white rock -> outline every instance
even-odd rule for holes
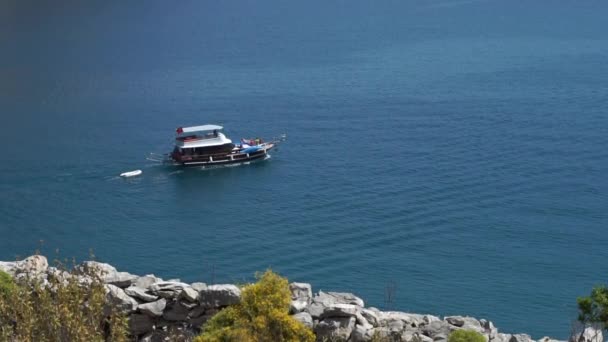
[[[322,319],[329,317],[355,317],[359,313],[360,307],[350,304],[332,304],[325,307],[323,312],[321,315]]]
[[[355,327],[355,317],[338,317],[334,318],[327,318],[323,320],[318,323],[314,330],[318,340],[324,341],[322,339],[333,340],[348,340]]]
[[[153,317],[159,317],[163,315],[163,311],[165,310],[166,306],[166,299],[162,298],[154,302],[143,304],[138,305],[138,310],[143,313]]]
[[[183,298],[190,302],[195,302],[197,301],[200,293],[191,287],[185,287],[181,293],[179,298]]]
[[[112,305],[117,309],[122,312],[129,313],[135,311],[138,305],[137,301],[129,296],[120,288],[114,285],[107,284],[103,286],[105,286],[106,292],[106,300],[108,305]],[[110,308],[106,306],[106,310],[110,310]]]
[[[152,302],[157,300],[158,298],[159,297],[148,293],[143,289],[139,287],[135,286],[131,286],[125,289],[124,288],[125,293],[130,296],[141,300],[145,302]]]
[[[240,301],[241,291],[237,286],[230,284],[222,284],[218,285],[212,285],[207,287],[207,289],[200,291],[199,296],[199,300],[202,306],[209,308],[213,308],[222,307],[239,303]]]
[[[288,285],[291,292],[292,297],[290,312],[295,313],[304,311],[311,304],[312,300],[312,289],[310,284],[306,283],[297,283],[295,282]]]
[[[292,317],[303,324],[309,328],[313,329],[313,321],[312,317],[309,313],[305,312],[300,312],[298,313],[293,315]]]

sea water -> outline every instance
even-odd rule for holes
[[[587,294],[594,284],[606,283],[608,188],[608,72],[607,3],[566,1],[198,1],[129,3],[64,1],[39,3],[8,0],[0,3],[0,260],[10,260],[40,250],[51,258],[96,258],[133,273],[212,283],[251,281],[255,272],[271,268],[294,281],[311,282],[314,290],[353,291],[370,306],[439,315],[461,314],[490,319],[503,331],[567,337],[571,320],[576,318],[576,297]],[[222,124],[233,139],[277,136],[286,132],[288,138],[265,162],[217,170],[177,169],[146,161],[146,154],[170,152],[175,127],[210,123]],[[143,169],[141,177],[121,179],[120,172]]]

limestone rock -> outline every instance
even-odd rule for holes
[[[545,337],[542,338],[537,341],[540,342],[565,342],[567,341],[562,341],[554,339],[553,339],[550,337],[545,336]]]
[[[449,317],[445,317],[445,321],[452,325],[459,327],[461,327],[463,326],[465,322],[463,317],[461,316],[447,316]]]
[[[32,255],[21,261],[16,262],[16,273],[39,274],[46,272],[48,268],[48,263],[47,258],[41,255]]]
[[[362,308],[361,311],[361,315],[365,318],[368,323],[375,327],[379,326],[378,312],[379,312],[377,309],[373,308]]]
[[[165,320],[170,321],[183,321],[187,319],[189,312],[188,308],[184,307],[180,302],[174,302],[168,307],[167,307],[162,316]]]
[[[148,287],[150,292],[163,298],[172,299],[176,298],[180,295],[184,288],[190,287],[188,284],[179,282],[167,281],[158,282],[153,284]]]
[[[481,319],[479,322],[484,330],[489,340],[495,339],[498,333],[497,329],[492,322],[484,319]]]
[[[357,324],[356,325],[350,337],[350,342],[366,342],[371,341],[373,336],[374,336],[374,331],[373,327],[369,329],[369,326],[364,326]]]
[[[428,324],[423,326],[421,329],[424,334],[434,339],[435,339],[435,337],[440,335],[443,336],[448,336],[450,333],[449,323],[445,321],[433,321]]]
[[[319,291],[318,295],[313,298],[313,302],[322,303],[326,305],[333,304],[350,304],[359,306],[364,308],[364,301],[360,298],[351,293],[331,292],[327,292]]]
[[[588,326],[580,333],[572,335],[569,340],[571,342],[603,342],[603,335],[601,327],[597,326]]]
[[[120,288],[114,285],[107,284],[103,286],[105,286],[106,292],[106,297],[107,305],[112,305],[117,309],[122,312],[129,313],[135,311],[138,305],[137,301],[129,296]],[[105,310],[111,310],[108,306]]]
[[[109,284],[124,288],[129,286],[136,281],[138,277],[127,272],[118,272],[115,267],[108,264],[94,261],[85,261],[75,268],[74,273],[98,278],[101,281],[106,284]]]
[[[302,312],[311,304],[312,300],[312,289],[310,284],[306,283],[297,283],[295,282],[288,285],[291,292],[291,298],[292,300],[290,308],[290,312],[295,313]]]
[[[513,334],[510,339],[509,342],[534,342],[530,336],[531,335],[523,334]]]
[[[360,307],[350,304],[332,304],[332,305],[325,307],[323,313],[321,314],[321,318],[334,317],[355,317],[359,311]]]
[[[135,281],[132,285],[139,288],[146,290],[153,284],[155,283],[162,282],[163,280],[151,274],[147,275],[137,278]]]
[[[201,306],[197,306],[189,312],[188,317],[191,318],[196,318],[201,316],[205,313],[207,309]]]
[[[198,282],[196,282],[191,284],[191,287],[198,292],[202,291],[207,289],[207,285],[204,283]]]
[[[198,300],[199,292],[189,286],[184,288],[180,295],[180,298],[182,298],[190,302],[195,302]]]
[[[512,335],[510,334],[498,333],[492,342],[509,342],[511,339]]]
[[[300,312],[298,313],[293,315],[292,317],[300,322],[306,326],[312,329],[313,327],[313,321],[312,317],[309,313],[305,312]]]
[[[319,293],[312,299],[312,303],[307,310],[313,318],[321,318],[326,308],[335,304],[348,304],[363,307],[363,300],[349,293],[327,292],[319,291]]]
[[[444,320],[454,327],[456,327],[468,330],[473,330],[480,333],[485,333],[485,328],[483,328],[478,320],[474,318],[466,316],[447,316]]]
[[[153,321],[149,316],[141,314],[133,314],[129,316],[129,328],[132,336],[136,336],[150,332],[154,329],[154,325]]]
[[[399,324],[404,327],[413,325],[411,324],[415,321],[411,314],[402,312],[390,311],[380,312],[378,317],[380,326],[391,326],[395,327]],[[402,323],[396,323],[400,321]]]
[[[139,311],[152,317],[161,317],[166,307],[166,299],[162,298],[154,302],[139,305],[138,308]]]
[[[240,301],[241,291],[237,286],[230,284],[222,284],[220,285],[212,285],[207,287],[207,289],[200,291],[199,296],[199,300],[202,306],[208,308],[217,308],[239,303]]]
[[[355,317],[337,317],[335,318],[327,318],[319,322],[316,327],[314,331],[317,337],[317,341],[330,340],[348,340],[355,327]]]
[[[433,342],[433,339],[427,336],[422,334],[418,331],[414,330],[407,330],[401,335],[400,340],[406,342]]]
[[[143,289],[139,287],[135,286],[131,286],[125,289],[124,288],[125,293],[130,296],[141,300],[145,302],[152,302],[157,300],[158,298],[159,297],[148,293]]]

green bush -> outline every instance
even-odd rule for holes
[[[577,298],[577,302],[579,311],[579,316],[578,318],[580,322],[585,324],[600,323],[607,327],[608,327],[608,288],[605,286],[598,286],[593,289],[590,296]]]
[[[2,271],[0,271],[0,297],[5,297],[10,296],[11,293],[15,290],[16,286],[11,276],[8,274]]]
[[[249,342],[272,342],[276,341],[295,342],[313,342],[315,338],[311,330],[289,315],[289,310],[291,298],[287,280],[269,270],[262,275],[256,277],[259,279],[257,283],[248,285],[243,288],[240,303],[229,307],[216,314],[205,326],[202,334],[196,338],[194,342],[226,342],[230,341]]]
[[[40,342],[51,341],[89,341],[100,342],[107,341],[118,342],[127,341],[128,322],[125,316],[116,312],[111,312],[108,316],[104,312],[106,294],[104,286],[100,281],[93,278],[90,283],[83,283],[76,277],[66,273],[61,277],[49,277],[47,284],[36,278],[20,278],[16,284],[12,279],[7,280],[5,275],[0,274],[0,286],[2,293],[0,297],[0,341]]]
[[[486,342],[485,338],[482,334],[472,330],[466,330],[457,330],[453,332],[449,335],[448,342]]]

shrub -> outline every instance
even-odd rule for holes
[[[240,303],[224,309],[214,316],[205,326],[202,334],[196,338],[194,342],[220,342],[229,341],[258,342],[291,341],[295,342],[306,341],[314,341],[315,337],[311,330],[289,315],[291,296],[286,279],[268,270],[262,275],[257,275],[258,283],[247,285],[243,288]]]
[[[485,338],[482,334],[472,330],[456,330],[449,335],[448,342],[486,342]]]
[[[581,323],[586,324],[601,323],[603,326],[608,327],[608,288],[605,286],[598,286],[593,289],[590,296],[582,297],[577,298],[577,302],[579,311],[579,315],[578,319]]]
[[[40,279],[32,277],[20,278],[16,285],[11,279],[12,286],[5,292],[6,286],[2,285],[2,294],[0,298],[0,341],[100,341],[106,341],[119,342],[127,340],[127,320],[125,316],[112,310],[108,315],[104,314],[106,294],[104,286],[100,281],[93,278],[88,282],[84,282],[79,278],[68,273],[64,273],[59,277],[48,276],[48,282],[44,282]],[[6,284],[4,276],[0,274],[1,284]]]
[[[11,293],[15,290],[16,286],[11,276],[8,274],[2,271],[0,271],[0,297],[5,297],[10,296]]]

